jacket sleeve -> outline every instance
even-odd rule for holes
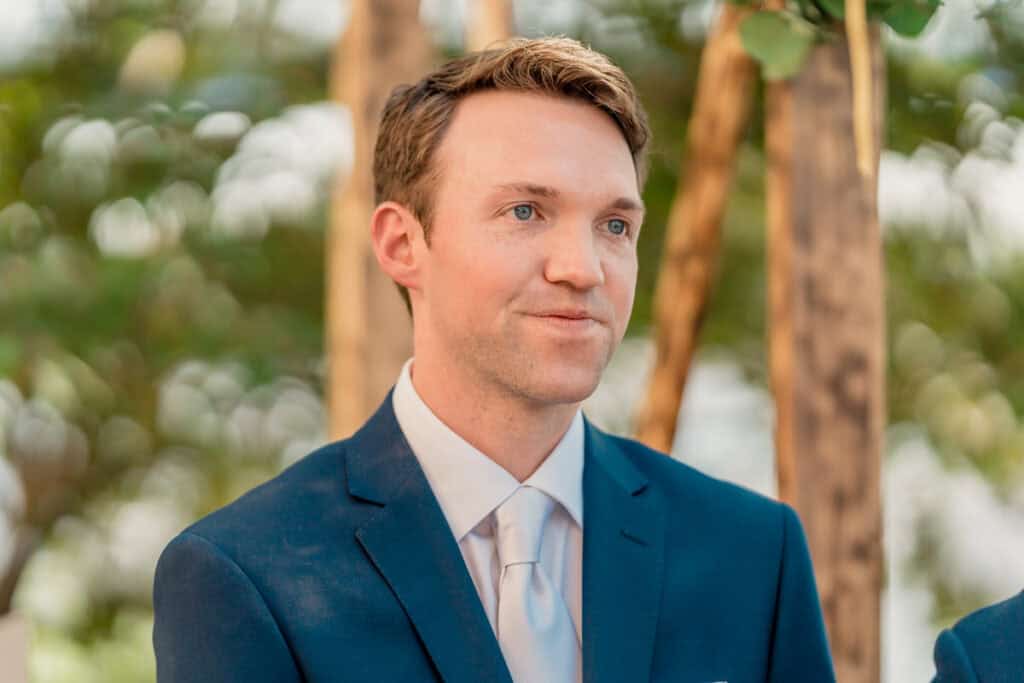
[[[932,683],[977,683],[977,678],[971,662],[961,641],[952,630],[942,630],[936,641],[934,649],[934,658],[936,669],[936,675]]]
[[[795,512],[787,505],[782,505],[783,543],[777,590],[775,618],[773,628],[769,680],[773,683],[822,683],[836,680],[833,668],[810,556],[802,526]]]
[[[186,531],[174,539],[163,552],[157,566],[154,587],[154,627],[153,638],[159,683],[263,683],[299,683],[301,678],[287,644],[274,618],[256,587],[239,566],[214,544],[202,537]]]

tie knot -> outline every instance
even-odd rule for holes
[[[552,511],[555,502],[547,495],[538,489],[527,486],[521,486],[495,510],[498,558],[503,569],[511,564],[534,563],[539,561],[542,536],[545,523]]]

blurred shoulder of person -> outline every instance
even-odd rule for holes
[[[936,641],[934,651],[936,675],[932,683],[1007,683],[1024,681],[1024,591],[1013,597],[978,610],[961,619],[951,628],[942,631]]]

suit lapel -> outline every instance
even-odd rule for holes
[[[356,531],[357,539],[373,563],[389,585],[413,624],[442,679],[450,683],[472,683],[478,681],[512,682],[510,676],[455,539],[423,472],[400,430],[394,415],[390,393],[375,415],[351,440],[346,455],[347,476],[350,494],[381,506],[378,512]]]
[[[587,423],[583,482],[584,502],[583,590],[583,665],[585,683],[606,683],[649,680],[660,603],[664,552],[664,513],[662,503],[648,487],[646,477],[636,469],[613,439]]]

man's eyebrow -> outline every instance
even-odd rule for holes
[[[514,182],[499,185],[496,189],[500,192],[512,192],[537,196],[550,199],[554,199],[559,197],[560,193],[557,189],[547,186],[530,183],[524,183]]]
[[[625,211],[634,211],[642,213],[645,213],[645,206],[642,200],[636,200],[626,197],[621,197],[613,201],[609,206],[609,208]]]
[[[512,192],[540,197],[548,199],[556,199],[561,195],[560,191],[553,187],[531,183],[522,183],[515,182],[498,185],[497,192]],[[645,213],[645,206],[642,200],[637,200],[627,197],[620,197],[611,202],[608,206],[609,209],[615,209],[625,211],[633,211]]]

